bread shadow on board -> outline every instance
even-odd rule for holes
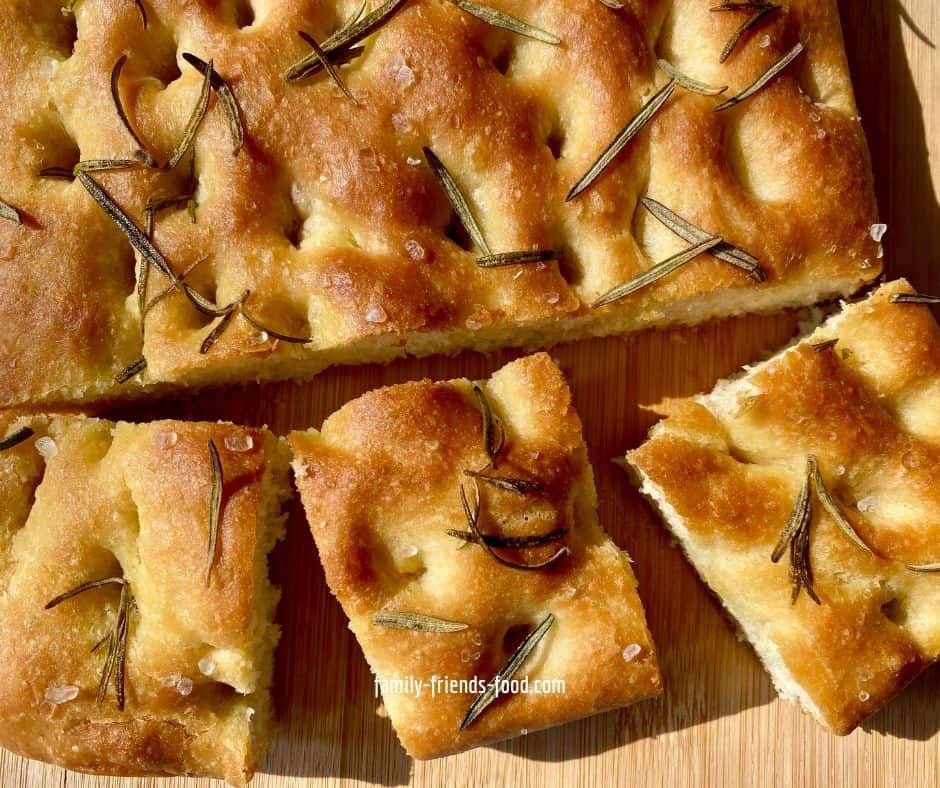
[[[839,0],[845,42],[859,109],[871,152],[880,214],[889,229],[885,241],[888,277],[906,276],[916,288],[929,292],[940,292],[940,268],[931,264],[940,254],[940,207],[931,177],[930,153],[926,135],[923,108],[912,74],[904,44],[906,30],[911,57],[919,57],[937,48],[940,31],[923,28],[929,21],[927,3],[910,0],[872,0],[860,5],[856,0]]]
[[[379,703],[370,671],[339,604],[330,594],[300,502],[295,500],[291,507],[286,537],[272,553],[271,568],[274,581],[283,591],[277,618],[283,630],[275,666],[275,701],[280,725],[261,772],[296,777],[338,777],[385,785],[407,785],[411,775],[411,761],[401,747],[387,718],[377,715]]]

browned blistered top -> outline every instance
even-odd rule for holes
[[[76,8],[77,31],[58,0],[10,0],[0,20],[0,77],[5,99],[0,118],[0,197],[23,211],[23,227],[0,220],[0,406],[47,400],[75,401],[138,392],[140,380],[116,388],[114,374],[142,354],[132,249],[79,184],[36,177],[40,169],[81,159],[131,157],[136,146],[119,121],[108,87],[113,63],[127,52],[119,91],[134,125],[159,162],[169,157],[196,102],[202,76],[181,59],[184,51],[212,60],[240,102],[248,137],[235,157],[226,117],[214,95],[196,141],[197,223],[191,224],[184,206],[159,215],[154,241],[177,273],[207,257],[187,281],[208,298],[227,304],[249,288],[251,313],[277,332],[313,338],[305,347],[278,342],[237,318],[210,353],[198,353],[210,323],[178,292],[154,308],[146,322],[144,382],[189,384],[311,374],[322,366],[473,347],[528,344],[780,307],[849,291],[881,270],[869,229],[876,216],[868,158],[850,84],[833,0],[794,0],[743,41],[725,65],[717,57],[743,15],[710,12],[708,0],[633,0],[615,12],[596,0],[491,0],[495,5],[562,38],[556,47],[488,26],[444,0],[411,0],[365,43],[365,54],[339,70],[359,104],[347,100],[325,74],[289,85],[283,73],[310,49],[296,35],[302,29],[322,41],[353,15],[359,2],[256,1],[252,24],[247,2],[146,1],[147,30],[132,0],[83,0]],[[718,100],[680,90],[587,192],[567,204],[564,195],[665,79],[655,60],[664,56],[688,74],[738,93],[799,41],[807,51],[755,97],[728,112],[713,112]],[[759,258],[769,279],[760,286],[740,270],[707,256],[612,307],[589,309],[596,297],[685,246],[637,205],[647,193],[708,231],[722,234]],[[559,262],[483,270],[460,244],[454,215],[422,154],[430,146],[456,177],[493,251],[554,248]],[[140,225],[147,197],[178,194],[186,188],[186,159],[172,174],[137,169],[94,176]],[[166,283],[154,275],[151,296]]]

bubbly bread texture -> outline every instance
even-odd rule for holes
[[[912,292],[903,279],[882,286],[863,301],[850,304],[800,342],[734,380],[722,382],[710,394],[679,402],[673,414],[655,426],[647,443],[626,455],[643,492],[655,504],[698,572],[719,598],[757,651],[782,697],[797,700],[834,733],[847,734],[940,655],[940,576],[908,568],[940,562],[940,486],[935,475],[940,453],[940,332],[927,307],[892,302],[893,295]],[[817,499],[812,501],[809,552],[818,606],[803,591],[793,605],[786,557],[775,565],[770,556],[797,498],[810,453],[815,456],[825,486],[842,515],[874,555],[857,546]]]
[[[27,425],[35,435],[0,454],[0,662],[7,667],[0,674],[0,744],[14,752],[83,772],[113,775],[208,775],[239,784],[247,782],[265,754],[273,714],[269,690],[279,630],[273,620],[278,594],[267,578],[267,554],[283,530],[281,506],[288,493],[288,455],[285,444],[263,429],[169,421],[138,425],[60,416],[20,418],[0,417],[0,435],[10,435]],[[111,651],[112,633],[120,632],[124,586],[112,583],[84,591],[46,610],[50,600],[87,582],[122,577],[132,600],[125,610],[126,644],[123,670],[117,658],[101,704],[96,703],[100,678]],[[208,440],[218,446],[223,480],[217,547],[208,586],[206,582],[211,482]],[[119,687],[125,695],[123,711],[119,707]]]
[[[852,291],[881,272],[877,245],[868,231],[877,220],[868,155],[847,70],[835,0],[792,0],[745,36],[726,63],[718,63],[722,48],[745,18],[741,12],[712,12],[704,0],[628,0],[616,11],[595,0],[486,0],[489,4],[559,37],[554,46],[485,23],[446,0],[407,0],[335,67],[357,103],[345,97],[324,71],[290,84],[283,77],[292,63],[311,52],[298,30],[322,42],[356,16],[360,0],[200,0],[144,0],[147,28],[132,0],[83,0],[64,16],[62,0],[7,0],[0,22],[0,83],[7,98],[0,114],[0,197],[20,211],[22,225],[0,218],[0,406],[127,397],[162,388],[312,375],[326,366],[506,345],[541,347],[560,341],[805,304]],[[235,303],[248,291],[243,310],[267,332],[237,314],[206,353],[201,346],[220,319],[200,312],[178,287],[141,316],[134,250],[79,182],[39,176],[47,167],[71,168],[78,160],[133,158],[138,146],[122,124],[111,93],[112,67],[128,54],[115,86],[131,125],[156,162],[167,162],[198,102],[203,76],[183,59],[184,52],[212,62],[240,104],[246,140],[236,155],[225,110],[214,93],[195,137],[195,181],[190,182],[187,155],[173,171],[142,167],[89,174],[139,227],[149,199],[171,198],[155,216],[154,244],[175,274],[219,307]],[[611,306],[591,308],[597,297],[689,246],[648,214],[639,201],[648,195],[707,232],[718,234],[760,259],[766,282],[707,254]],[[729,89],[718,99],[679,89],[584,194],[566,202],[569,190],[666,79],[656,59],[665,58],[688,75]],[[552,261],[483,269],[422,150],[433,149],[461,189],[491,251],[553,250]],[[806,51],[751,98],[724,113],[714,111],[718,102],[745,89],[800,41]],[[167,288],[167,277],[150,268],[145,306]],[[114,382],[118,373],[142,356],[147,370],[124,384]],[[195,191],[194,223],[185,205]],[[293,345],[276,333],[310,341]]]
[[[524,549],[493,548],[503,559],[531,564],[546,560],[564,546],[568,552],[542,569],[521,569],[500,564],[479,545],[450,536],[448,530],[468,531],[458,492],[462,484],[472,505],[476,494],[465,470],[477,470],[489,463],[481,435],[481,411],[468,380],[408,383],[370,392],[334,413],[320,430],[290,435],[296,480],[331,590],[339,600],[382,690],[385,707],[404,747],[415,758],[434,758],[621,706],[660,694],[660,674],[628,556],[611,542],[597,522],[596,496],[579,420],[561,371],[542,353],[507,365],[480,385],[506,440],[489,475],[534,481],[538,488],[521,494],[480,481],[479,531],[487,536],[522,537],[568,529],[562,540]],[[463,731],[460,727],[481,685],[492,681],[519,642],[551,613],[555,621],[513,678],[529,681],[529,692],[505,692]],[[377,624],[374,614],[418,614],[467,626],[456,632],[409,631]],[[431,682],[444,677],[463,683],[448,688]],[[409,682],[425,682],[419,696]]]

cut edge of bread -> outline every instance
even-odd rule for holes
[[[455,328],[394,332],[355,338],[327,347],[290,346],[277,355],[260,358],[247,357],[227,358],[216,364],[181,369],[164,378],[148,380],[148,371],[120,386],[110,379],[70,386],[34,395],[30,400],[2,403],[6,407],[32,410],[66,404],[83,404],[134,401],[253,381],[308,380],[331,366],[390,362],[398,358],[456,354],[462,351],[489,352],[504,348],[518,348],[530,352],[568,342],[608,336],[628,335],[643,330],[699,325],[708,321],[801,308],[849,295],[870,282],[881,268],[875,267],[869,273],[818,282],[809,277],[781,283],[765,289],[735,288],[706,293],[687,299],[655,303],[642,310],[619,308],[594,310],[568,318],[532,321],[504,321],[481,329]]]
[[[277,645],[281,636],[281,629],[276,620],[276,610],[281,597],[281,590],[273,584],[270,574],[270,556],[275,545],[284,538],[288,513],[285,508],[293,493],[289,471],[290,453],[284,440],[265,431],[265,442],[269,460],[265,468],[261,484],[261,498],[258,511],[258,536],[256,540],[253,570],[253,580],[257,598],[252,610],[251,633],[251,653],[257,661],[258,681],[253,691],[243,697],[242,704],[247,720],[247,748],[238,756],[244,766],[241,772],[225,775],[225,779],[233,785],[246,785],[263,762],[275,729],[275,713],[272,695],[272,687]]]
[[[768,638],[762,635],[757,627],[736,609],[735,605],[716,592],[698,569],[698,549],[682,517],[669,501],[664,491],[631,461],[628,453],[627,458],[627,468],[635,477],[639,491],[659,512],[668,529],[677,540],[683,553],[707,587],[719,601],[734,625],[754,650],[770,677],[775,690],[782,699],[798,703],[824,727],[841,736],[851,731],[835,730],[799,682],[792,676],[775,644]]]

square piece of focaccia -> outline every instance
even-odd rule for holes
[[[884,285],[863,301],[849,304],[805,339],[733,380],[722,382],[709,394],[679,402],[670,416],[655,426],[647,443],[626,455],[644,494],[654,503],[689,558],[757,651],[782,697],[796,700],[833,732],[847,734],[940,655],[940,576],[932,572],[940,570],[940,487],[936,472],[940,458],[940,330],[926,307],[894,300],[912,289],[902,280]]]
[[[625,705],[660,694],[660,674],[628,556],[608,539],[597,520],[595,488],[580,425],[564,377],[547,355],[539,354],[507,365],[486,381],[414,382],[373,391],[350,403],[327,419],[321,430],[290,435],[296,479],[330,587],[343,607],[374,674],[391,720],[406,750],[415,758],[433,758]],[[505,680],[496,699],[489,696],[497,677]]]
[[[230,425],[166,421],[137,425],[61,416],[0,419],[0,492],[0,665],[0,744],[14,752],[83,772],[119,775],[209,775],[240,784],[248,780],[262,759],[271,733],[272,707],[269,691],[278,629],[273,619],[278,594],[268,581],[267,555],[283,529],[282,504],[289,491],[287,447],[269,432]],[[209,442],[215,445],[220,463],[214,471]],[[213,511],[219,511],[216,529],[210,526]],[[218,509],[213,504],[214,491],[220,492]],[[216,533],[211,561],[209,542]]]
[[[7,99],[0,112],[0,244],[0,407],[41,402],[78,402],[229,381],[306,377],[329,365],[387,360],[397,356],[516,345],[535,348],[571,339],[806,304],[852,291],[881,272],[870,166],[845,59],[835,0],[785,0],[767,14],[752,8],[712,11],[710,0],[627,0],[619,11],[592,0],[440,0],[252,0],[82,0],[63,16],[64,0],[6,0],[0,20],[0,84]],[[721,50],[756,13],[762,14],[722,64]],[[640,289],[606,305],[594,305],[628,281]],[[716,96],[696,94],[686,76],[726,89]],[[346,96],[298,32],[320,46]],[[762,87],[726,110],[715,110],[760,80]],[[673,85],[659,58],[685,73]],[[104,171],[93,160],[118,160],[125,169]],[[702,252],[682,264],[674,256],[692,248]],[[202,90],[209,60],[215,67],[205,94]],[[667,261],[646,282],[634,278]],[[76,162],[91,169],[71,179]]]

